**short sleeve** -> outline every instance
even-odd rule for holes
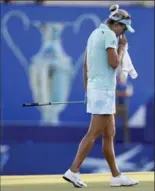
[[[113,32],[109,31],[105,33],[105,49],[110,48],[112,48],[117,49],[117,44],[118,44],[116,36]]]

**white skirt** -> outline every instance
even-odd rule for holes
[[[93,114],[115,114],[116,110],[116,95],[115,90],[99,89],[88,89],[87,92],[87,112]]]

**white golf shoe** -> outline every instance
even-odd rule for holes
[[[139,181],[138,180],[134,180],[125,175],[122,174],[116,177],[112,177],[111,182],[111,186],[113,187],[128,186],[133,186],[139,184]]]
[[[83,183],[80,178],[80,174],[78,173],[76,173],[72,172],[69,168],[69,171],[68,169],[64,175],[63,174],[63,179],[64,179],[69,182],[73,184],[75,188],[76,187],[79,188],[83,188],[87,187],[87,184]]]

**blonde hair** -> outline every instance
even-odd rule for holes
[[[119,9],[118,12],[113,15],[115,17],[117,17],[121,19],[131,19],[131,18],[130,14],[126,11],[122,9]]]
[[[125,10],[121,9],[119,9],[119,7],[116,3],[115,5],[111,5],[109,9],[111,13],[110,16],[110,18],[106,20],[107,23],[112,24],[116,22],[118,21],[114,21],[111,17],[116,17],[120,19],[131,19],[131,15]]]

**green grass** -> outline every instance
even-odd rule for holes
[[[30,176],[1,176],[1,191],[71,191],[78,190],[78,188],[73,187],[73,185],[63,180],[62,175],[37,175],[33,176],[29,175]],[[111,174],[83,174],[81,175],[81,179],[89,185],[87,186],[89,187],[80,189],[80,190],[91,191],[153,191],[154,189],[154,172],[136,172],[132,173],[125,173],[125,174],[134,179],[140,180],[140,184],[135,186],[129,187],[110,187],[109,184],[111,178]]]
[[[78,189],[79,188],[75,188],[69,183],[63,183],[51,184],[47,183],[49,184],[44,184],[22,185],[3,186],[1,187],[1,191],[73,191]],[[80,190],[91,191],[125,191],[123,190],[132,191],[153,191],[154,189],[154,185],[153,181],[145,182],[143,181],[138,185],[130,187],[110,187],[108,182],[88,183],[88,186],[89,187],[80,189]]]

